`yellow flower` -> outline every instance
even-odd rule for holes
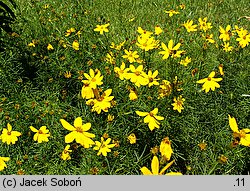
[[[148,39],[153,33],[149,31],[147,31],[143,29],[140,27],[138,27],[137,31],[141,36],[143,38]]]
[[[134,133],[131,133],[128,137],[128,139],[130,143],[131,144],[135,144],[136,142],[136,137]]]
[[[232,45],[231,47],[229,43],[230,42],[223,42],[225,43],[221,46],[223,46],[223,50],[226,52],[231,52],[233,49]]]
[[[173,110],[177,110],[180,114],[182,109],[183,111],[184,107],[183,109],[183,104],[185,100],[186,99],[182,98],[181,94],[176,100],[176,97],[174,97],[173,101],[174,99],[174,103],[172,105],[173,107],[174,105]]]
[[[75,28],[71,28],[67,30],[65,35],[66,37],[72,35],[70,34],[76,31]]]
[[[75,50],[79,50],[79,44],[77,40],[74,40],[72,44],[72,48]]]
[[[166,170],[175,162],[174,160],[169,163],[159,172],[159,161],[157,157],[158,156],[154,156],[151,163],[151,167],[152,171],[151,171],[146,167],[145,166],[140,169],[144,176],[145,175],[163,175]],[[165,174],[166,175],[182,175],[182,173],[178,172],[172,172]]]
[[[97,150],[98,150],[97,156],[98,154],[98,156],[102,154],[103,156],[107,156],[107,153],[110,152],[111,152],[111,148],[115,147],[115,144],[108,144],[111,142],[111,138],[108,138],[105,142],[104,139],[105,138],[101,137],[101,142],[97,141],[95,141],[95,145],[97,145],[92,149]]]
[[[172,87],[170,82],[166,80],[162,80],[159,91],[159,97],[157,98],[162,98],[170,95],[172,91]]]
[[[98,88],[97,87],[97,85],[102,85],[103,83],[102,81],[103,77],[98,69],[97,73],[96,75],[93,69],[90,69],[89,74],[85,73],[84,74],[85,78],[87,78],[87,80],[83,80],[81,81],[85,84],[89,84],[89,88],[90,87],[94,89]]]
[[[186,28],[187,32],[190,32],[197,31],[197,27],[196,29],[197,25],[193,25],[193,21],[191,20],[189,20],[182,25]]]
[[[94,111],[98,113],[99,114],[102,112],[100,111],[108,112],[108,110],[111,106],[111,101],[114,97],[115,96],[110,96],[110,95],[112,91],[112,89],[109,89],[105,91],[102,95],[103,96],[99,96],[99,94],[98,90],[94,90],[94,93],[97,92],[96,95],[96,99],[91,99],[86,102],[87,105],[93,105],[92,110],[93,113]]]
[[[219,25],[219,30],[220,34],[219,39],[222,39],[224,41],[229,41],[230,40],[230,36],[232,35],[230,30],[231,28],[231,26],[229,25],[227,25],[226,29],[224,29],[220,26]]]
[[[179,14],[179,12],[174,10],[171,10],[167,11],[163,11],[169,15],[169,17],[171,17],[175,14]]]
[[[130,69],[129,68],[125,68],[125,64],[123,61],[121,65],[119,69],[119,67],[115,67],[114,70],[115,72],[121,80],[128,79],[130,78],[128,71],[130,71]]]
[[[162,33],[163,31],[160,26],[156,25],[158,26],[155,26],[155,34],[158,35]]]
[[[94,134],[87,132],[91,127],[91,123],[82,124],[82,119],[81,117],[77,117],[74,121],[74,126],[70,125],[68,122],[63,119],[60,119],[60,121],[63,127],[68,130],[71,131],[68,135],[65,136],[65,143],[70,143],[74,141],[74,140],[85,148],[89,148],[90,146],[95,144],[93,140],[90,138],[94,138],[95,136]]]
[[[198,19],[199,23],[200,29],[204,31],[205,32],[208,30],[212,28],[211,23],[208,23],[207,21],[207,17],[206,17],[203,19],[200,18]]]
[[[8,157],[0,157],[0,171],[5,170],[3,169],[8,167],[7,166],[5,162],[9,161],[11,159]]]
[[[38,130],[32,126],[30,126],[31,131],[32,131],[36,133],[33,138],[34,141],[38,141],[38,143],[47,142],[49,141],[48,138],[50,135],[49,130],[45,128],[47,127],[45,126],[43,126]]]
[[[223,66],[221,63],[218,68],[219,68],[220,75],[224,76],[222,75],[224,75]]]
[[[50,44],[48,44],[47,49],[48,50],[53,50],[54,49],[52,45]]]
[[[244,128],[246,129],[239,130],[238,127],[237,123],[235,118],[230,116],[231,115],[227,115],[229,116],[229,123],[230,127],[233,132],[233,136],[236,141],[241,145],[250,147],[250,129]]]
[[[115,64],[115,58],[112,52],[108,52],[110,53],[107,53],[105,60],[111,64]]]
[[[34,46],[38,43],[37,42],[36,40],[32,40],[32,42],[27,45],[29,46],[32,47],[30,46],[34,47],[36,47]]]
[[[64,77],[67,78],[71,78],[72,75],[70,71],[66,71],[64,74]]]
[[[184,54],[184,51],[180,51],[182,50],[178,51],[179,47],[180,49],[181,43],[178,43],[175,47],[173,41],[172,39],[171,39],[168,44],[168,48],[162,41],[161,45],[164,51],[161,51],[158,53],[163,55],[163,59],[162,57],[163,60],[168,58],[170,56],[174,58],[180,57],[183,52]]]
[[[213,38],[213,34],[209,34],[203,35],[202,33],[202,37],[206,39],[207,42],[208,40],[208,42],[213,44],[214,42],[215,44],[215,40]]]
[[[215,89],[215,88],[219,88],[220,86],[217,82],[221,81],[223,79],[221,78],[214,78],[215,74],[215,73],[216,72],[212,71],[207,78],[202,79],[197,81],[197,83],[198,83],[202,84],[203,82],[202,90],[205,90],[206,93],[209,92],[210,88],[213,92]]]
[[[159,85],[159,84],[158,80],[160,79],[156,79],[156,78],[158,74],[158,70],[154,71],[154,73],[152,73],[151,69],[150,71],[149,69],[148,74],[147,76],[149,81],[148,86],[150,87],[154,85]]]
[[[70,146],[71,145],[67,145],[64,150],[63,150],[61,155],[61,159],[66,160],[70,160],[71,159],[70,154],[71,151],[72,153],[72,150],[69,150]]]
[[[136,58],[139,58],[139,55],[137,53],[139,52],[135,51],[134,52],[130,50],[128,51],[125,49],[124,51],[126,55],[121,56],[126,59],[131,63],[136,62]]]
[[[236,41],[239,41],[239,45],[243,48],[249,45],[250,41],[250,34],[248,34],[248,31],[244,30],[242,32],[238,32],[238,39],[237,37]]]
[[[17,131],[12,131],[12,127],[8,122],[7,126],[7,130],[6,128],[3,128],[2,133],[0,137],[0,138],[4,144],[6,141],[8,145],[11,144],[16,144],[14,143],[19,140],[18,139],[17,137],[21,136],[21,133]]]
[[[144,119],[144,123],[148,123],[148,126],[151,131],[155,129],[155,128],[159,128],[160,123],[156,120],[164,120],[164,117],[160,116],[157,116],[158,110],[158,108],[155,108],[155,109],[149,112],[145,112],[137,111],[136,112],[137,115],[145,117]]]
[[[114,119],[114,115],[108,114],[107,120],[108,122],[112,122]]]
[[[191,58],[187,57],[185,59],[180,61],[180,64],[186,67],[191,61]]]
[[[150,82],[149,81],[146,74],[143,70],[143,65],[139,65],[136,69],[134,65],[130,65],[130,71],[133,73],[129,73],[129,77],[131,82],[133,83],[138,87],[140,87],[142,85],[146,85]]]
[[[198,145],[201,151],[205,150],[207,146],[207,145],[204,141],[203,139],[203,142],[199,143]]]
[[[110,25],[108,22],[107,24],[101,25],[97,25],[95,29],[94,30],[94,31],[99,32],[101,33],[99,34],[103,35],[104,32],[108,32],[110,31],[106,28]]]
[[[126,40],[122,42],[118,45],[115,45],[114,42],[112,42],[110,48],[116,49],[117,50],[121,50],[121,49],[124,45],[126,41]]]
[[[129,99],[133,101],[138,99],[138,97],[137,92],[131,89],[132,90],[128,90],[130,91],[129,95]]]
[[[88,85],[90,84],[84,84],[81,91],[81,96],[82,94],[83,99],[89,99],[94,98],[94,94],[93,89]]]
[[[159,41],[154,39],[154,37],[149,37],[146,32],[144,35],[144,33],[142,34],[141,35],[137,37],[137,40],[136,45],[143,50],[147,51],[157,48],[158,46]]]
[[[161,142],[160,146],[160,150],[161,156],[162,156],[166,159],[165,160],[169,161],[173,152],[173,151],[171,147],[171,143],[168,137],[165,137]]]

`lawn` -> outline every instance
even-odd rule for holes
[[[2,50],[0,56],[0,174],[36,175],[65,174],[137,175],[154,173],[165,174],[203,175],[250,174],[250,51],[250,24],[249,15],[250,5],[248,0],[206,0],[202,1],[186,0],[98,0],[56,0],[52,1],[46,0],[16,0],[17,8],[12,8],[11,4],[6,3],[14,10],[17,19],[10,25],[13,31],[8,33],[1,31]]]

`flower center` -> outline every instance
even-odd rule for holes
[[[211,81],[211,77],[208,77],[207,80],[210,81]]]
[[[139,76],[141,73],[140,71],[137,71],[136,70],[135,75]]]
[[[96,82],[96,79],[94,78],[93,77],[91,81],[93,82]]]
[[[11,134],[11,132],[9,132],[6,134],[10,136]]]
[[[38,130],[38,134],[42,134],[44,133],[40,130]]]
[[[83,131],[81,127],[76,127],[76,131],[80,133],[83,133]]]
[[[154,117],[154,114],[151,112],[149,112],[149,115],[152,117]]]
[[[153,82],[154,80],[151,76],[149,79],[149,82]]]

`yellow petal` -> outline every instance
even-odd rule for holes
[[[136,114],[140,116],[145,116],[149,113],[147,112],[146,112],[136,111]]]
[[[7,126],[8,132],[12,131],[12,127],[8,122]]]
[[[239,132],[236,120],[233,116],[232,119],[230,115],[228,115],[229,117],[229,122],[230,128],[231,128],[233,132],[235,132],[239,133]]]
[[[152,175],[152,173],[147,167],[143,167],[140,169],[144,176],[145,175]]]
[[[75,129],[75,127],[74,127],[68,123],[68,122],[63,119],[60,119],[60,121],[63,127],[68,130],[70,131],[74,131]]]
[[[38,130],[32,126],[30,126],[31,131],[34,132],[38,132]]]
[[[82,127],[82,121],[81,117],[77,117],[74,121],[74,127]]]
[[[71,132],[67,135],[65,137],[65,143],[69,143],[73,142],[73,141],[76,137],[76,132],[74,131],[72,132]]]
[[[153,175],[158,175],[159,171],[159,161],[157,157],[155,155],[152,160],[151,167]]]
[[[162,175],[172,164],[176,161],[174,160],[172,161],[165,166],[161,171],[160,174]]]

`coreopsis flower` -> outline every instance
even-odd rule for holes
[[[64,77],[67,78],[71,78],[72,75],[70,71],[66,71],[64,74]]]
[[[99,115],[102,112],[100,111],[108,112],[108,109],[112,106],[111,103],[111,102],[114,97],[115,96],[110,96],[111,92],[112,94],[112,89],[110,89],[106,90],[100,97],[98,90],[96,90],[95,88],[94,93],[97,92],[95,96],[97,97],[94,99],[90,99],[85,103],[88,105],[92,105],[92,112],[96,111]]]
[[[97,145],[92,149],[97,150],[98,150],[97,156],[98,154],[98,156],[102,154],[103,156],[107,156],[107,153],[110,152],[111,152],[111,148],[115,147],[115,144],[110,144],[111,140],[111,138],[108,138],[105,142],[104,139],[105,138],[101,137],[101,142],[97,141],[95,141],[95,145]]]
[[[180,64],[186,67],[191,61],[191,58],[187,57],[185,59],[180,61]]]
[[[131,63],[136,62],[136,59],[139,58],[138,52],[137,51],[133,51],[129,50],[129,51],[125,49],[124,51],[126,55],[121,56],[126,59]]]
[[[213,38],[213,34],[209,34],[203,35],[202,33],[202,37],[206,39],[206,41],[213,44],[214,42],[215,44],[215,40]]]
[[[199,147],[201,151],[205,150],[207,146],[207,142],[206,144],[204,140],[202,142],[198,144]]]
[[[138,36],[137,40],[136,45],[143,50],[147,51],[157,48],[158,46],[159,41],[154,39],[154,37],[148,37],[147,33],[139,36]]]
[[[76,31],[75,28],[71,28],[67,30],[65,36],[67,37],[71,35],[71,33],[75,32]]]
[[[72,44],[72,48],[75,50],[79,50],[79,42],[76,40],[74,40]]]
[[[94,134],[87,132],[91,127],[91,123],[82,124],[82,119],[81,117],[77,117],[74,121],[74,126],[73,126],[63,119],[60,119],[60,121],[63,127],[68,130],[71,131],[68,135],[65,136],[65,143],[70,143],[74,141],[74,140],[78,143],[82,145],[84,148],[88,148],[95,144],[93,140],[90,138],[94,138],[95,136]]]
[[[114,115],[108,114],[107,119],[108,122],[112,122],[114,119]]]
[[[238,41],[240,46],[243,48],[249,45],[250,41],[250,33],[249,35],[247,30],[243,30],[242,32],[238,32],[238,38],[235,40]]]
[[[7,127],[8,128],[3,128],[2,133],[0,137],[0,138],[4,144],[5,142],[9,145],[10,144],[15,144],[18,139],[17,137],[21,136],[21,133],[17,131],[12,131],[12,127],[8,122]]]
[[[53,50],[54,49],[52,45],[50,44],[47,45],[47,50]]]
[[[47,142],[49,141],[48,138],[50,135],[49,130],[45,128],[47,127],[45,126],[40,127],[40,129],[38,130],[32,126],[30,126],[31,131],[35,132],[35,134],[33,138],[33,140],[39,142],[37,143]]]
[[[155,33],[156,35],[160,35],[163,31],[159,25],[156,25],[155,28]]]
[[[133,73],[129,73],[129,77],[131,82],[133,83],[138,87],[140,87],[142,85],[146,85],[150,82],[149,81],[147,77],[147,75],[143,70],[143,65],[139,65],[136,69],[134,65],[130,65],[130,71]]]
[[[136,135],[133,133],[131,133],[128,137],[128,139],[130,143],[131,144],[135,144],[136,142]]]
[[[223,76],[224,74],[223,68],[223,64],[221,64],[218,66],[220,74],[221,75]]]
[[[232,34],[230,30],[231,30],[231,26],[229,25],[227,25],[227,27],[225,29],[220,26],[219,25],[219,30],[220,34],[219,39],[222,39],[224,41],[229,41],[230,39],[230,37]]]
[[[166,137],[161,141],[160,146],[160,150],[161,156],[163,156],[166,161],[169,161],[173,152],[172,148],[171,147],[171,143],[168,137]]]
[[[112,52],[110,52],[106,54],[106,56],[105,60],[111,64],[115,64],[115,58]]]
[[[90,87],[94,89],[96,89],[98,85],[102,85],[103,84],[102,79],[103,81],[103,76],[101,74],[99,70],[98,70],[96,74],[95,73],[93,69],[90,69],[89,74],[85,73],[84,74],[85,78],[87,78],[87,80],[83,80],[81,81],[85,84],[89,84],[89,88]]]
[[[175,96],[173,100],[174,100],[174,103],[170,105],[174,106],[173,107],[173,110],[177,110],[180,114],[181,112],[184,108],[183,109],[183,104],[185,100],[184,97],[183,99],[181,95],[177,97],[177,100]]]
[[[123,61],[121,65],[119,69],[119,67],[115,67],[114,70],[115,72],[121,80],[127,79],[131,78],[130,77],[128,72],[131,70],[128,68],[124,68],[126,67],[124,62]]]
[[[206,93],[209,92],[210,88],[213,92],[215,89],[215,88],[219,88],[220,86],[217,82],[221,81],[223,79],[221,78],[214,78],[215,74],[215,73],[216,72],[212,71],[207,78],[202,79],[197,81],[197,83],[203,84],[202,89],[203,91],[204,89]]]
[[[138,99],[138,97],[137,92],[131,89],[128,91],[130,91],[129,95],[129,99],[133,101]]]
[[[34,46],[38,43],[37,42],[36,40],[32,40],[32,42],[28,44],[28,46],[32,47],[36,47]]]
[[[117,45],[116,46],[114,42],[112,42],[110,48],[120,51],[118,50],[122,50],[121,49],[124,45],[126,41],[126,40],[122,42],[121,43]]]
[[[108,22],[107,24],[101,25],[96,25],[96,29],[95,27],[94,31],[99,32],[101,33],[99,34],[103,35],[104,32],[109,32],[108,28],[106,28],[110,25]]]
[[[173,41],[172,39],[171,39],[168,44],[168,48],[162,41],[161,45],[164,51],[161,51],[158,53],[163,55],[163,59],[162,57],[163,60],[168,58],[170,56],[174,58],[181,57],[181,54],[185,52],[184,51],[178,50],[180,48],[181,44],[182,43],[178,43],[175,47]]]
[[[153,33],[153,32],[145,30],[140,27],[138,27],[137,31],[141,36],[142,38],[146,39],[150,38],[150,37]]]
[[[144,119],[144,123],[148,123],[148,126],[151,131],[152,131],[156,128],[157,128],[161,127],[159,125],[161,124],[157,121],[160,120],[164,120],[164,117],[160,116],[157,116],[158,110],[158,108],[155,108],[155,109],[149,112],[146,112],[136,111],[136,114],[140,116],[145,117]]]
[[[223,42],[225,43],[221,46],[223,46],[223,50],[226,52],[231,52],[233,50],[233,46],[230,46],[229,42]]]
[[[203,19],[199,18],[198,21],[199,21],[199,25],[200,29],[204,31],[205,32],[212,28],[212,27],[211,23],[207,22],[207,17],[206,17]]]
[[[171,17],[175,14],[179,14],[180,12],[174,10],[171,10],[167,11],[163,11],[169,15],[169,17]]]
[[[229,123],[230,127],[233,132],[233,136],[235,140],[236,143],[241,145],[250,147],[250,129],[247,128],[239,130],[238,127],[237,123],[235,118],[230,116],[231,115],[227,115],[229,116]]]
[[[71,159],[70,155],[70,151],[71,152],[73,151],[69,149],[70,147],[70,145],[67,145],[62,152],[61,157],[61,159],[66,160],[70,160]]]
[[[151,163],[151,167],[152,171],[151,171],[146,167],[145,166],[140,169],[144,176],[145,175],[163,175],[166,170],[175,162],[174,160],[169,163],[159,172],[159,161],[157,157],[158,156],[154,156]],[[178,172],[171,172],[169,173],[164,174],[166,175],[182,175],[182,173]]]
[[[171,82],[170,82],[166,80],[162,80],[159,91],[159,97],[157,98],[162,98],[170,95],[172,91],[172,89]]]
[[[84,84],[82,88],[81,93],[83,99],[89,99],[94,98],[94,94],[93,89],[88,85],[90,84]]]
[[[11,159],[8,157],[0,157],[0,171],[5,170],[3,169],[8,167],[7,166],[5,162],[9,161]]]
[[[181,24],[186,28],[187,32],[190,32],[197,31],[197,27],[196,29],[197,25],[193,25],[193,21],[191,20],[187,20],[189,21],[184,22],[184,24]]]
[[[153,72],[150,70],[149,69],[148,74],[147,76],[149,81],[148,86],[150,87],[154,85],[159,85],[159,84],[158,80],[160,79],[156,78],[158,74],[158,70],[157,70]]]

